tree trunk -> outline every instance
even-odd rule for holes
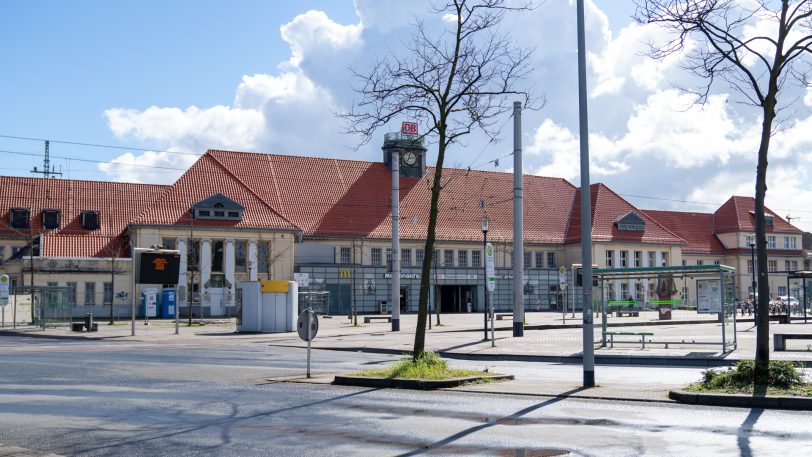
[[[756,333],[756,346],[754,380],[754,385],[766,385],[768,381],[769,349],[769,287],[767,269],[767,252],[764,210],[764,202],[766,191],[767,152],[769,147],[772,124],[774,116],[773,105],[764,108],[764,117],[758,159],[755,200],[756,244],[757,256],[756,260],[758,276],[757,288],[758,294],[756,313],[757,326]]]
[[[432,187],[431,202],[426,241],[424,249],[425,253],[421,273],[421,282],[417,323],[413,355],[415,359],[425,351],[425,336],[426,332],[431,269],[435,241],[439,199],[441,188],[442,169],[446,144],[445,127],[440,127],[439,132],[439,139],[438,156],[435,168],[435,174]]]

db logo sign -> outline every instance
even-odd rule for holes
[[[403,122],[402,125],[401,129],[401,133],[406,134],[418,135],[418,124],[415,122]]]

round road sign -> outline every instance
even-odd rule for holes
[[[317,334],[319,326],[317,315],[312,311],[308,309],[303,311],[298,318],[297,328],[297,332],[300,338],[305,341],[311,341]],[[310,338],[308,338],[308,331],[307,327],[308,317],[310,320]]]

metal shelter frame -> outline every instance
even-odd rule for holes
[[[733,330],[733,339],[731,351],[737,349],[736,326],[736,283],[735,268],[724,265],[698,265],[694,266],[638,267],[626,268],[613,268],[595,269],[595,275],[600,289],[601,305],[601,346],[606,347],[607,321],[607,305],[618,306],[633,306],[645,303],[656,305],[672,306],[683,301],[679,300],[647,300],[646,296],[641,302],[634,299],[628,300],[607,300],[604,290],[604,282],[619,280],[644,280],[657,279],[663,275],[668,275],[675,280],[679,279],[706,280],[719,280],[720,288],[720,299],[722,311],[718,313],[719,318],[717,322],[721,322],[721,342],[675,342],[671,344],[697,344],[706,345],[721,344],[723,353],[728,352],[729,348],[726,332],[727,319],[732,318]]]
[[[34,313],[34,323],[44,330],[50,321],[52,326],[61,325],[69,325],[72,320],[72,311],[71,307],[75,305],[64,298],[71,288],[66,286],[57,286],[25,285],[13,288],[12,291],[15,296],[14,305],[14,326],[16,329],[16,295],[26,295],[31,294],[35,297],[31,304],[31,308]],[[53,294],[56,294],[61,298],[56,301],[52,300]],[[62,315],[53,311],[57,306],[62,313]],[[48,308],[53,309],[49,314]]]
[[[808,323],[807,316],[808,301],[807,292],[807,279],[812,280],[812,271],[794,271],[796,272],[789,273],[787,277],[787,296],[791,297],[790,280],[793,279],[802,279],[802,289],[803,301],[798,301],[803,310],[803,319],[805,324]],[[787,303],[787,323],[791,323],[792,316],[791,315],[791,303]]]

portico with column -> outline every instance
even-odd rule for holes
[[[234,239],[226,239],[224,249],[224,257],[225,291],[224,304],[227,309],[235,306],[235,292],[236,288],[235,279],[235,244]]]

